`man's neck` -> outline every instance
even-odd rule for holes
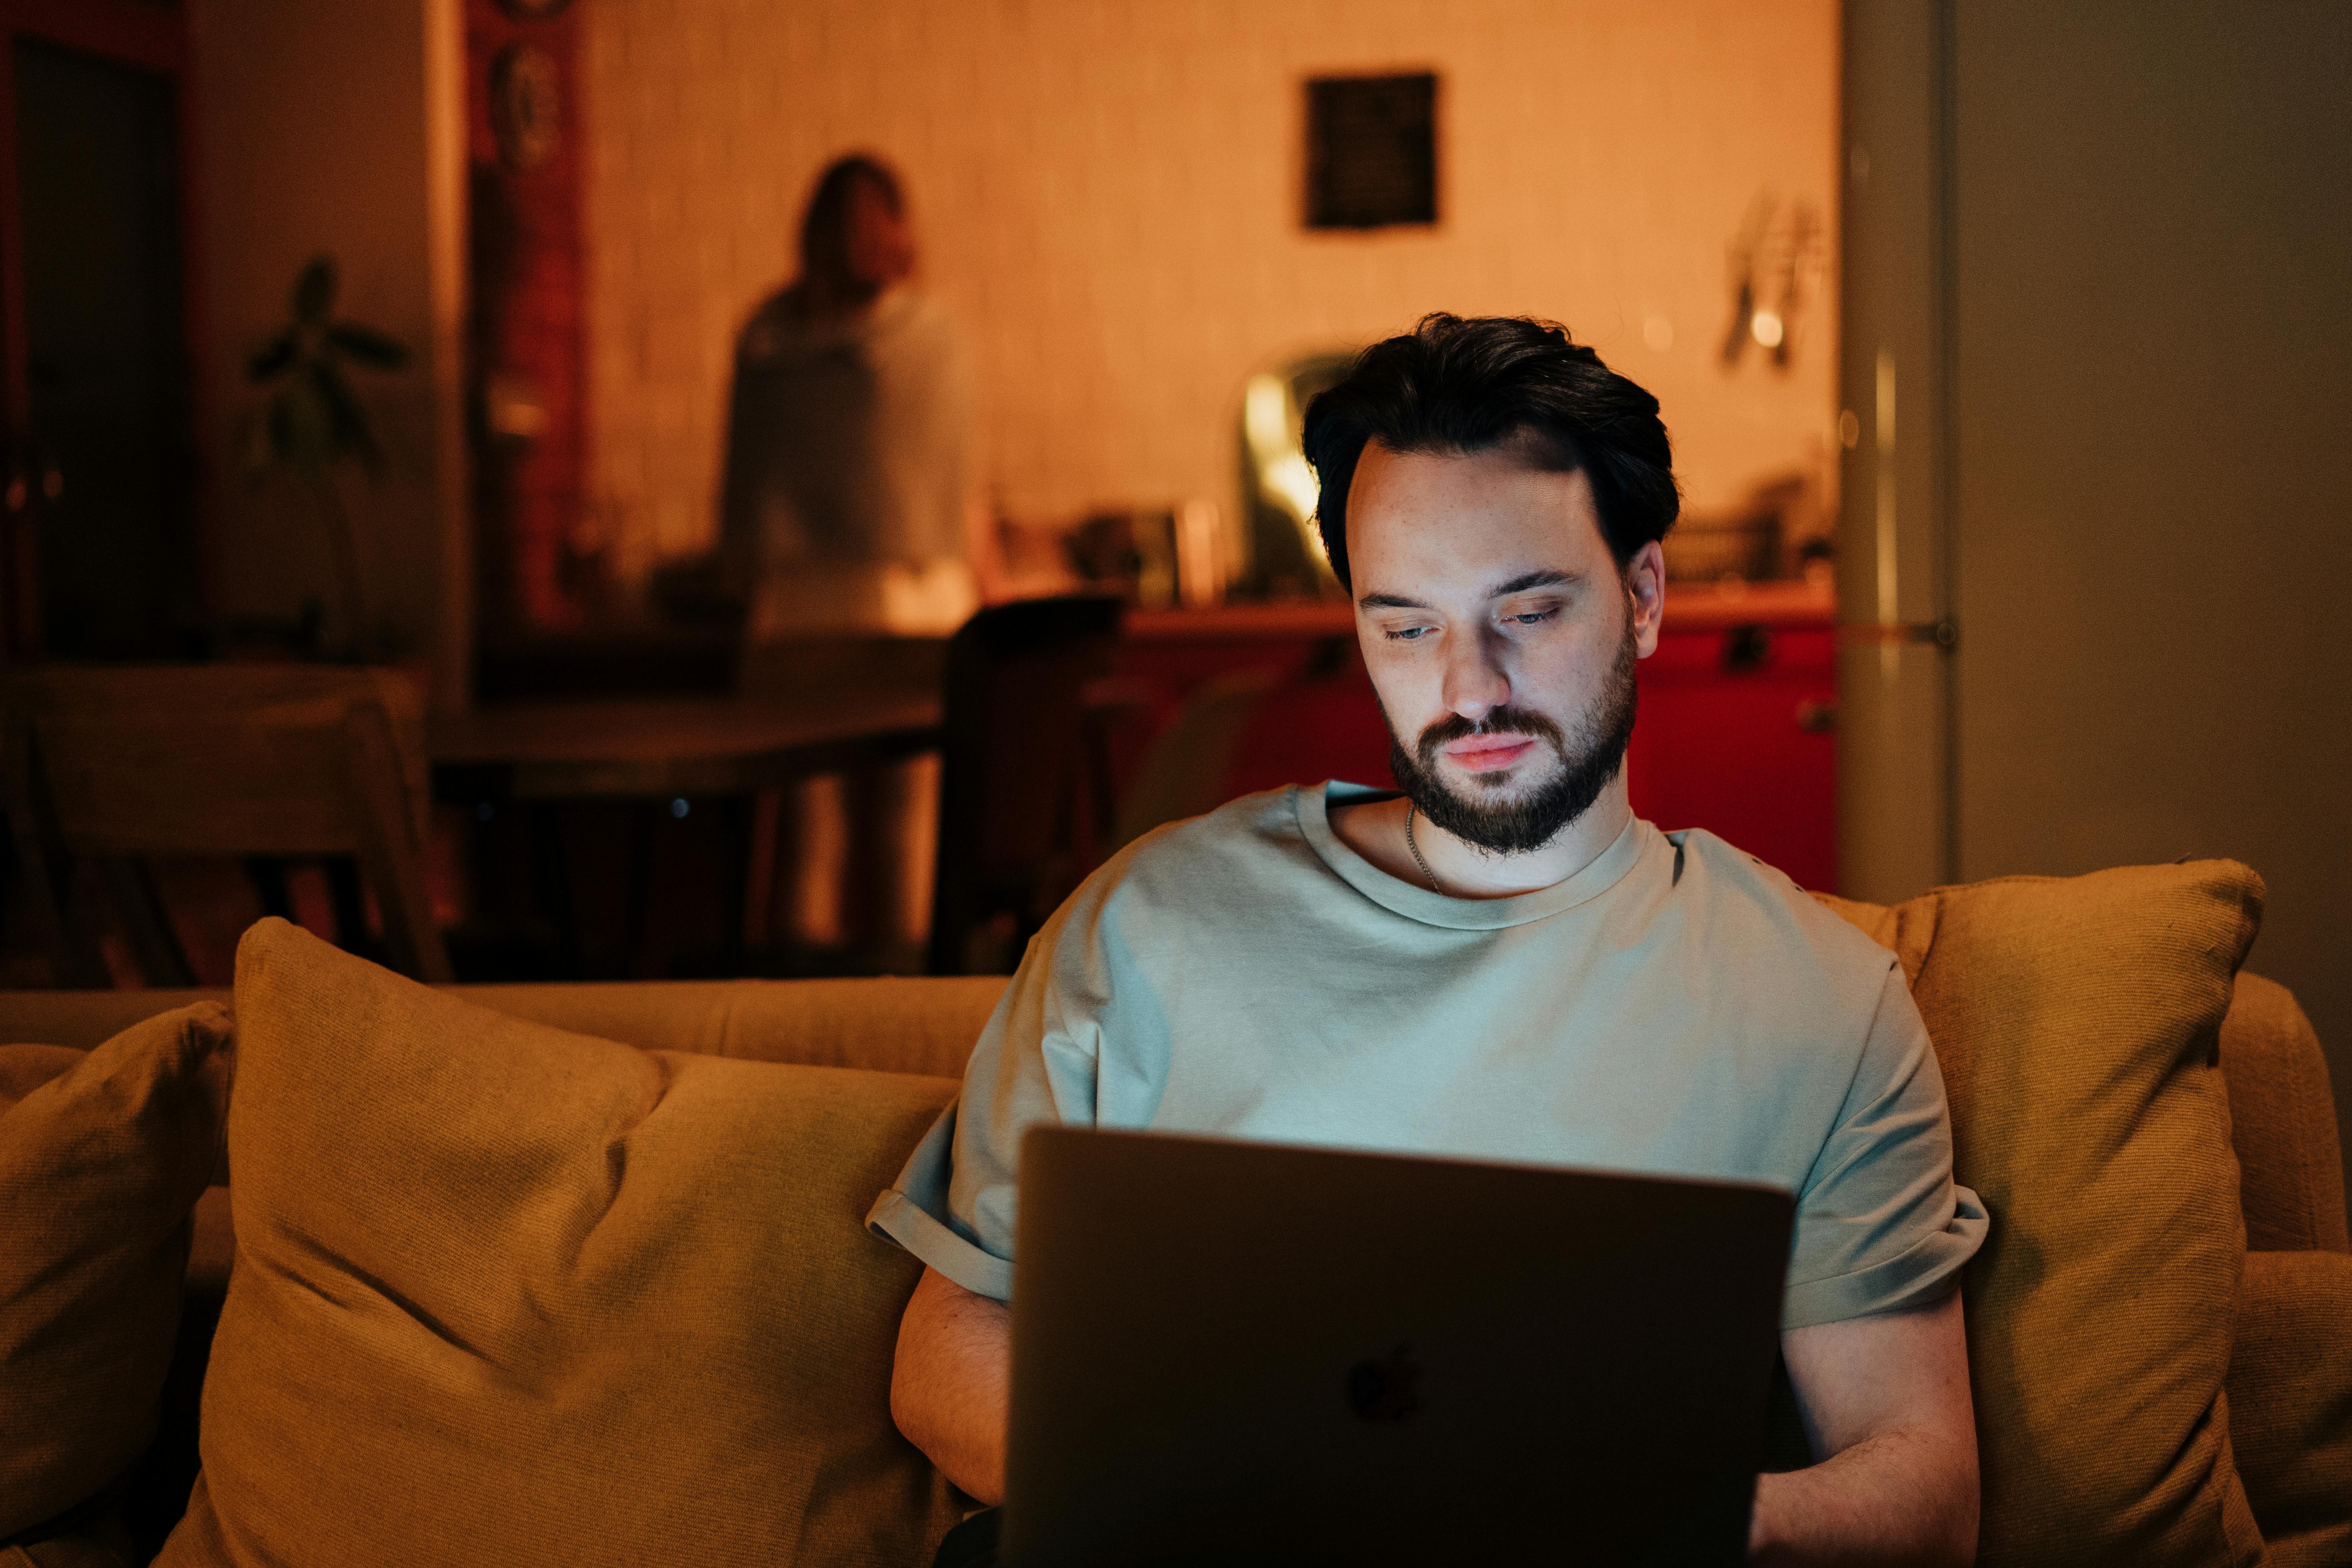
[[[1431,886],[1446,896],[1467,899],[1506,898],[1536,891],[1567,879],[1593,862],[1619,836],[1633,815],[1622,771],[1588,809],[1538,849],[1504,855],[1475,847],[1414,812],[1408,838],[1408,802],[1401,798],[1340,807],[1328,812],[1332,831],[1344,844],[1389,874],[1418,886]]]

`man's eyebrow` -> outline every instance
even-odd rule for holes
[[[1525,574],[1489,588],[1486,596],[1491,599],[1545,586],[1572,586],[1584,582],[1587,574],[1556,569],[1546,569]],[[1425,603],[1397,594],[1376,592],[1365,594],[1358,602],[1360,607],[1369,610],[1386,608],[1423,610],[1432,607]]]
[[[1583,582],[1586,574],[1553,569],[1528,573],[1490,588],[1486,596],[1490,598],[1503,597],[1512,594],[1547,586],[1571,586]]]

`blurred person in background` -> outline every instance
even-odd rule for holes
[[[858,638],[947,637],[980,605],[974,560],[985,531],[970,486],[974,393],[963,336],[944,307],[915,288],[918,251],[900,176],[877,155],[855,153],[836,159],[819,174],[801,225],[799,276],[756,309],[738,338],[730,388],[720,512],[720,567],[745,607],[744,694],[780,697],[898,667],[855,652]],[[851,950],[852,962],[902,969],[927,931],[939,784],[936,757],[865,773],[814,779],[795,792],[781,923],[801,945]],[[842,665],[842,639],[854,639],[849,666]]]
[[[978,606],[979,595],[971,562],[969,477],[974,394],[963,338],[945,309],[913,287],[918,255],[902,181],[886,163],[867,153],[839,157],[820,174],[802,223],[800,275],[755,310],[738,339],[730,395],[720,521],[721,550],[748,597],[748,633],[753,642],[824,633],[949,634]]]

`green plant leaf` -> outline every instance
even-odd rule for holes
[[[281,374],[294,363],[299,351],[299,335],[297,329],[290,327],[283,330],[253,353],[247,363],[247,372],[249,381],[261,384]]]
[[[322,254],[311,259],[298,278],[292,293],[292,310],[297,321],[310,325],[324,325],[331,313],[339,285],[337,263],[331,255]]]
[[[409,363],[410,353],[406,345],[387,334],[358,322],[338,321],[328,327],[325,338],[334,349],[368,366],[386,370],[402,369]]]
[[[388,371],[404,367],[413,357],[407,346],[391,335],[361,322],[332,319],[339,285],[339,269],[332,256],[321,253],[306,264],[291,289],[292,321],[269,338],[247,361],[247,378],[270,389],[239,426],[236,439],[243,468],[257,478],[272,469],[291,470],[323,495],[331,495],[335,467],[345,458],[357,458],[373,478],[381,479],[387,466],[365,407],[345,376],[345,364]]]

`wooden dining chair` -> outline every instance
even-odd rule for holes
[[[1048,914],[1092,867],[1093,840],[1108,824],[1085,825],[1089,815],[1086,716],[1087,688],[1110,671],[1124,605],[1114,597],[1074,596],[1011,603],[981,610],[957,632],[947,648],[940,799],[929,965],[935,975],[1005,970]]]
[[[376,902],[391,966],[428,983],[452,979],[424,876],[430,791],[421,700],[410,683],[389,672],[301,666],[222,666],[55,668],[12,670],[0,679],[0,777],[28,902],[61,986],[105,987],[110,977],[95,939],[68,896],[77,860],[94,860],[121,917],[133,955],[152,984],[193,984],[193,973],[148,872],[149,857],[351,858]]]

